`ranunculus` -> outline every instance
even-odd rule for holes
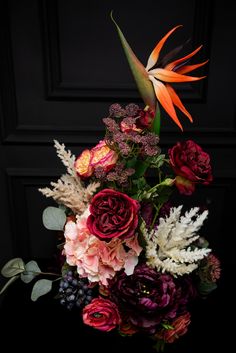
[[[120,322],[120,317],[118,309],[116,304],[107,299],[100,298],[92,299],[92,302],[86,306],[83,310],[83,322],[88,325],[99,330],[104,331],[110,331],[115,328]]]
[[[169,151],[170,164],[177,176],[176,181],[176,185],[180,192],[187,195],[191,195],[195,188],[195,183],[208,184],[212,181],[212,172],[210,162],[210,158],[208,154],[202,150],[203,149],[192,140],[188,140],[183,142],[179,142],[173,147]]]
[[[109,240],[113,238],[122,237],[122,239],[128,238],[133,236],[137,227],[138,223],[138,219],[139,203],[125,194],[111,189],[104,189],[95,195],[91,201],[90,210],[91,213],[87,221],[87,225],[90,233],[104,240]]]
[[[129,322],[138,329],[142,329],[151,334],[155,333],[158,325],[163,320],[169,320],[175,318],[179,307],[181,304],[181,288],[177,286],[172,276],[168,274],[162,274],[144,264],[136,266],[133,275],[128,276],[124,273],[119,273],[111,280],[109,288],[111,293],[111,297],[117,304],[121,313],[124,314]]]
[[[117,153],[109,148],[106,144],[104,140],[101,140],[91,151],[92,158],[91,159],[90,164],[93,168],[97,168],[99,167],[103,168],[105,172],[107,172],[113,168],[113,167],[116,163],[118,159],[118,157]]]
[[[172,343],[181,336],[185,334],[187,332],[188,328],[189,325],[191,321],[190,319],[190,315],[188,312],[176,318],[170,323],[173,328],[174,329],[162,329],[160,333],[157,334],[157,337],[162,339],[167,343]]]

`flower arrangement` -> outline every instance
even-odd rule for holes
[[[186,74],[204,65],[207,61],[197,64],[188,65],[188,61],[202,48],[198,48],[186,56],[174,60],[183,46],[180,46],[161,58],[161,49],[170,35],[181,26],[174,27],[159,41],[149,57],[146,67],[137,59],[117,24],[112,17],[133,74],[145,106],[141,107],[132,103],[123,107],[119,104],[112,104],[107,115],[103,120],[105,127],[105,136],[94,148],[84,150],[77,158],[61,144],[55,140],[56,153],[68,171],[55,182],[51,182],[51,188],[47,187],[39,190],[44,196],[53,198],[59,207],[47,207],[43,214],[43,223],[47,229],[63,232],[64,242],[58,245],[62,262],[61,273],[56,280],[49,278],[55,273],[45,273],[48,278],[35,280],[30,298],[34,301],[51,290],[56,284],[58,289],[57,298],[63,306],[70,310],[79,310],[84,323],[98,330],[105,331],[117,330],[122,335],[146,334],[154,339],[157,350],[163,350],[165,343],[172,343],[187,332],[191,319],[189,305],[196,298],[205,297],[216,288],[216,283],[220,276],[220,262],[212,252],[206,239],[198,233],[208,215],[208,209],[202,210],[197,207],[185,210],[183,205],[173,206],[172,195],[175,191],[185,195],[192,195],[198,184],[208,185],[212,180],[212,173],[209,156],[198,144],[191,140],[179,142],[169,149],[166,155],[161,153],[160,142],[160,104],[178,127],[183,130],[182,125],[176,113],[176,106],[192,123],[193,119],[182,103],[171,83],[196,81],[204,78],[190,76]],[[19,277],[26,284],[43,274],[36,261],[25,263],[20,257],[9,261],[3,268],[1,274],[9,279],[2,292]]]

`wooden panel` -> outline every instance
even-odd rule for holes
[[[136,53],[144,63],[157,40],[173,26],[183,22],[184,28],[176,32],[166,45],[169,49],[191,36],[193,48],[204,42],[202,54],[196,60],[210,57],[210,64],[200,73],[207,74],[207,80],[182,87],[180,94],[195,119],[193,127],[184,117],[185,136],[197,136],[199,143],[235,145],[236,140],[235,123],[234,92],[229,88],[233,86],[234,77],[227,60],[234,54],[234,47],[229,45],[223,39],[233,30],[232,12],[230,6],[225,7],[224,26],[222,24],[220,2],[175,0],[171,6],[176,10],[169,12],[169,4],[148,0],[145,7],[138,3],[134,9],[132,3],[111,2],[90,0],[84,3],[76,1],[34,1],[24,0],[20,1],[2,2],[1,36],[2,40],[1,63],[1,111],[2,139],[4,144],[48,144],[55,138],[71,143],[84,145],[95,143],[103,134],[102,118],[108,114],[109,105],[113,102],[125,103],[132,101],[141,102],[137,92],[113,24],[108,16],[112,7],[115,15]],[[163,113],[163,131],[162,138],[163,144],[174,143],[179,137],[179,133],[169,117]],[[148,19],[148,26],[143,25],[143,18]],[[187,51],[193,49],[189,43]]]

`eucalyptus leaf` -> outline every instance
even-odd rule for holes
[[[0,296],[12,283],[20,277],[19,275],[15,276],[14,276],[10,278],[1,290],[0,292]]]
[[[12,277],[16,275],[25,271],[25,265],[22,259],[20,258],[13,258],[5,264],[1,271],[2,276],[7,277],[7,278]]]
[[[35,277],[41,273],[41,271],[37,263],[37,262],[33,261],[28,262],[25,266],[25,270],[22,274],[21,272],[21,279],[24,283],[28,283],[32,281]]]
[[[40,297],[46,294],[51,291],[52,287],[52,281],[50,280],[44,279],[40,279],[34,284],[31,295],[31,300],[34,301],[35,301]]]
[[[66,222],[66,215],[64,211],[64,210],[61,209],[56,207],[52,207],[50,206],[45,209],[42,216],[43,222],[44,225],[47,229],[52,230],[62,231]]]

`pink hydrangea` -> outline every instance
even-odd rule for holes
[[[64,253],[66,256],[67,263],[72,266],[77,266],[77,271],[81,277],[87,277],[90,282],[99,282],[104,285],[108,285],[108,279],[113,278],[116,272],[124,269],[127,275],[133,274],[134,269],[138,262],[138,257],[142,249],[138,243],[137,237],[136,235],[123,242],[120,238],[113,238],[110,242],[102,241],[90,233],[87,227],[87,219],[90,211],[86,210],[83,215],[77,218],[76,223],[72,221],[67,222],[64,233],[65,237]],[[125,249],[124,245],[130,249]]]

